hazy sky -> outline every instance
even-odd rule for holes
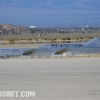
[[[0,0],[0,23],[5,23],[19,25],[24,26],[28,26],[33,25],[39,27],[58,27],[83,26],[89,25],[90,26],[100,26],[100,0]]]

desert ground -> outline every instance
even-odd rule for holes
[[[0,48],[36,48],[40,46],[45,45],[44,43],[42,44],[0,44]]]
[[[35,97],[22,98],[22,97],[5,98],[1,97],[1,100],[99,100],[100,96],[100,58],[98,57],[80,57],[72,57],[70,58],[20,58],[0,59],[0,91],[35,91],[36,95]]]

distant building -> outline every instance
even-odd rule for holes
[[[30,28],[36,28],[36,26],[30,26]]]
[[[87,25],[84,27],[89,27],[89,25]]]

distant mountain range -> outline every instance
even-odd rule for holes
[[[27,28],[19,26],[8,24],[0,24],[0,34],[19,34],[24,32],[29,31],[29,28]]]

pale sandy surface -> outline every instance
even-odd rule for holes
[[[36,48],[40,46],[44,45],[46,44],[0,44],[0,49],[3,48]]]
[[[99,100],[100,98],[100,60],[99,56],[98,58],[78,58],[74,57],[76,58],[29,58],[27,59],[23,58],[7,59],[0,59],[0,91],[8,91],[6,90],[13,91],[35,91],[36,93],[36,97],[28,98],[1,98],[0,100]]]

